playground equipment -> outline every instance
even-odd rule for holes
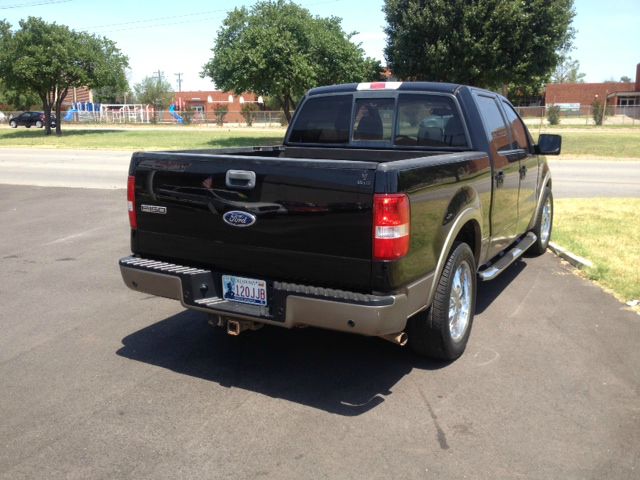
[[[184,124],[184,120],[183,117],[178,114],[175,109],[175,104],[171,104],[169,108],[169,112],[172,117],[176,119],[178,123],[183,124]]]
[[[64,118],[65,121],[91,122],[110,123],[149,123],[154,110],[147,105],[137,104],[103,104],[88,102],[76,102],[71,105]]]

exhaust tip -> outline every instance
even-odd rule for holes
[[[238,336],[241,332],[240,322],[233,320],[228,320],[227,323],[227,334],[234,336]]]
[[[408,341],[408,337],[407,333],[403,331],[403,332],[379,336],[383,339],[400,346],[404,346],[406,345]]]

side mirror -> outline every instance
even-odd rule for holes
[[[537,145],[535,145],[535,153],[543,155],[559,155],[561,151],[562,138],[560,135],[550,134],[540,134]]]

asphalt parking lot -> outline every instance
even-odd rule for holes
[[[184,311],[177,302],[150,297],[127,289],[120,280],[117,259],[130,253],[124,190],[93,190],[0,185],[0,389],[0,478],[130,479],[151,478],[408,479],[479,478],[638,479],[640,468],[640,317],[548,254],[519,261],[494,282],[481,285],[475,323],[467,353],[453,364],[432,363],[382,340],[310,329],[290,331],[270,327],[233,338],[209,328],[205,315]]]

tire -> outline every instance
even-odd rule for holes
[[[465,349],[470,334],[474,316],[477,284],[476,265],[474,256],[470,247],[465,243],[456,242],[453,247],[437,284],[432,305],[426,311],[418,313],[408,320],[407,331],[409,344],[413,351],[420,355],[442,360],[452,361],[461,356]],[[455,288],[455,284],[462,285],[460,289]]]
[[[17,128],[17,124],[16,122],[12,120],[9,124],[11,128]]]
[[[537,237],[536,241],[527,252],[533,256],[538,256],[544,253],[548,246],[552,234],[554,207],[553,206],[553,196],[550,188],[546,187],[543,194],[540,211],[539,210],[535,225],[532,231]]]
[[[37,122],[36,120],[35,126],[38,128],[42,128],[43,126],[43,125],[42,121],[38,120]]]
[[[30,124],[26,124],[25,127],[27,128],[31,128],[31,125]]]

